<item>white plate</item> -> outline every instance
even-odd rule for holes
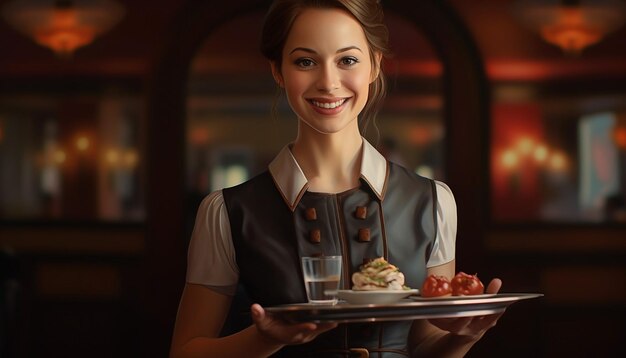
[[[493,297],[498,295],[496,294],[480,294],[478,295],[473,295],[453,296],[455,295],[446,296],[430,297],[414,296],[411,298],[417,301],[443,300],[453,300],[476,299],[488,298]]]
[[[383,304],[394,303],[408,296],[418,294],[419,290],[415,289],[408,290],[378,290],[366,291],[344,290],[338,290],[338,297],[352,304]]]

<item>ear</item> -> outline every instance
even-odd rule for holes
[[[271,71],[275,81],[282,89],[284,87],[284,83],[282,75],[280,72],[280,70],[277,65],[275,61],[270,61]]]
[[[380,73],[381,67],[382,58],[383,56],[381,52],[378,51],[374,53],[374,60],[372,66],[371,76],[370,83],[374,82],[378,77]]]

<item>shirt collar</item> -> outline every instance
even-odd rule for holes
[[[275,184],[289,208],[293,211],[308,188],[308,181],[292,153],[290,149],[290,145],[286,145],[278,154],[269,165],[269,171],[273,179]],[[381,201],[384,196],[388,173],[387,161],[367,140],[363,139],[362,151],[363,151],[360,176],[374,192]]]

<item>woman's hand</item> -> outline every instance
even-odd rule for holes
[[[479,339],[487,330],[496,325],[497,321],[504,312],[496,314],[481,316],[454,318],[430,319],[429,322],[435,326],[443,330],[458,336],[463,336],[474,339]],[[502,285],[502,281],[496,277],[488,284],[486,291],[487,294],[494,294],[498,292]]]
[[[252,319],[258,331],[269,343],[281,345],[290,345],[306,343],[312,340],[320,334],[333,328],[337,327],[337,323],[326,323],[322,324],[308,323],[289,323],[266,314],[265,310],[258,304],[251,305],[251,313]]]

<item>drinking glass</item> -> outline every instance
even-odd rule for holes
[[[302,257],[302,263],[304,282],[309,303],[320,304],[335,304],[337,301],[337,293],[339,286],[341,276],[342,256],[320,256],[318,257]]]

